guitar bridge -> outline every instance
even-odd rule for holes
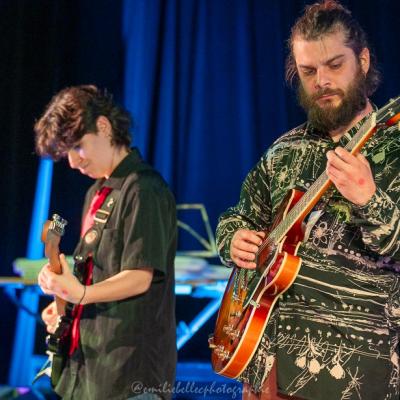
[[[217,357],[223,360],[230,358],[230,354],[228,350],[225,350],[225,348],[223,345],[219,345],[214,349],[214,353],[215,353]]]
[[[232,339],[236,339],[240,337],[240,333],[241,333],[239,329],[235,329],[234,326],[230,325],[225,325],[223,328],[223,332]]]

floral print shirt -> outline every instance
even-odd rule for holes
[[[255,392],[259,391],[273,364],[277,359],[278,386],[281,393],[311,400],[365,399],[370,400],[399,399],[399,374],[398,335],[400,323],[399,277],[400,265],[400,135],[398,126],[382,127],[367,141],[362,150],[370,164],[377,187],[376,193],[365,206],[357,206],[348,201],[332,186],[319,201],[308,219],[305,239],[299,247],[297,255],[302,259],[300,271],[293,284],[280,298],[253,358],[239,379],[250,384]],[[217,243],[221,259],[227,266],[234,266],[230,257],[230,243],[236,229],[267,230],[273,222],[283,199],[290,189],[307,190],[326,169],[326,152],[340,146],[345,147],[366,119],[343,135],[338,143],[305,124],[287,133],[276,141],[247,176],[243,183],[239,203],[221,215],[217,229]]]

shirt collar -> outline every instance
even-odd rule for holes
[[[119,189],[122,187],[123,183],[127,176],[133,172],[137,172],[145,167],[145,169],[150,168],[143,161],[142,157],[138,149],[136,147],[131,149],[128,154],[117,166],[114,170],[111,175],[108,179],[99,179],[97,182],[99,187],[106,186],[115,189]]]

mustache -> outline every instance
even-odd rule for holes
[[[324,96],[329,95],[337,95],[343,98],[345,95],[344,91],[340,89],[336,89],[324,88],[326,89],[321,89],[312,95],[310,96],[312,101],[315,101],[319,99]]]

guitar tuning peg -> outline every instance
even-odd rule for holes
[[[59,215],[55,213],[54,215],[53,213],[52,220],[58,224],[62,225],[64,226],[68,224],[67,220],[64,219]]]

